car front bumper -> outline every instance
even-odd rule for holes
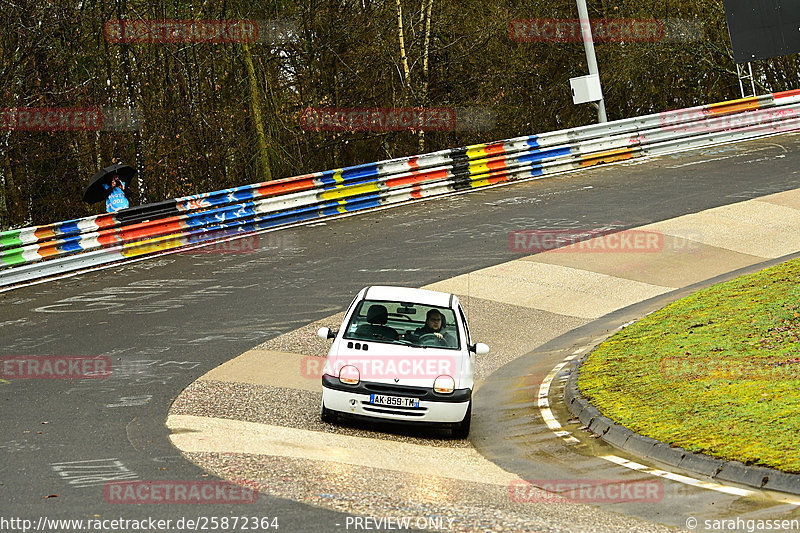
[[[432,388],[404,386],[365,382],[361,382],[357,385],[345,385],[332,376],[324,375],[322,380],[323,388],[323,404],[325,408],[339,413],[362,417],[368,417],[407,423],[457,423],[463,420],[470,404],[472,389],[458,389],[447,395],[435,393]],[[419,398],[419,408],[378,405],[370,404],[371,394]]]

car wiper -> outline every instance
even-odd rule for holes
[[[398,339],[400,338],[396,339],[395,338],[395,342],[402,343],[400,344],[406,345],[420,347],[420,346],[416,344],[409,340],[403,339]]]
[[[433,346],[420,344],[411,341],[407,341],[404,339],[398,339],[397,342],[399,342],[403,344],[408,346],[427,349],[427,348],[431,348]]]

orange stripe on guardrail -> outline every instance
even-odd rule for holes
[[[779,98],[783,98],[788,97],[800,95],[800,89],[794,89],[796,90],[782,91],[784,92],[773,93],[773,99]]]
[[[474,181],[474,183],[482,182],[486,185],[490,185],[505,182],[509,180],[508,172],[501,172],[496,174],[492,173],[489,177],[485,178],[481,178]]]
[[[100,245],[104,247],[121,242],[121,238],[116,230],[112,229],[110,230],[106,230],[99,232],[97,240]]]
[[[750,110],[755,110],[760,108],[759,97],[750,97],[748,98],[735,100],[728,102],[713,104],[708,105],[709,114],[713,115],[735,113]]]
[[[613,150],[605,152],[601,152],[596,154],[591,154],[584,156],[580,162],[580,167],[587,167],[600,164],[631,159],[634,157],[634,149],[628,148],[622,148],[624,149]]]
[[[39,228],[34,231],[34,235],[36,236],[37,240],[47,239],[51,239],[55,237],[55,234],[53,230],[54,225],[44,226]]]
[[[180,223],[183,219],[178,216],[174,216],[167,219],[161,219],[119,229],[117,233],[121,238],[124,243],[134,239],[138,239],[156,237],[165,233],[170,233],[182,230],[183,226]]]
[[[96,218],[94,223],[100,228],[105,228],[114,226],[115,222],[113,216],[109,214],[105,215],[102,215]]]
[[[447,178],[447,170],[443,169],[437,171],[416,173],[412,175],[399,178],[394,178],[386,180],[386,185],[389,189],[397,187],[411,185],[417,183],[422,183],[428,181],[442,180]]]
[[[257,188],[257,192],[259,196],[272,196],[292,193],[311,189],[316,186],[314,179],[311,175],[307,175],[296,178],[286,178],[282,180],[277,180]]]
[[[49,243],[39,247],[39,249],[35,251],[41,258],[45,258],[58,255],[62,252],[58,249],[58,245],[54,243]]]
[[[493,143],[491,144],[487,144],[485,148],[486,154],[490,156],[505,154],[504,143]]]
[[[487,162],[487,166],[491,171],[506,169],[507,167],[507,158],[503,157],[505,158],[494,160],[490,160]]]

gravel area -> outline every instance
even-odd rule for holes
[[[451,438],[448,430],[431,428],[415,428],[411,437],[408,427],[377,423],[372,421],[342,420],[336,424],[324,424],[319,417],[321,393],[251,384],[200,380],[190,385],[173,404],[168,415],[186,415],[222,418],[345,435],[403,442],[433,447],[465,448],[471,446],[468,440]]]
[[[268,350],[326,357],[332,341],[321,339],[315,335],[319,328],[325,326],[337,331],[344,317],[344,312],[342,312],[312,323],[265,342],[253,348],[257,350]]]
[[[442,530],[436,527],[425,527],[425,519],[441,517],[446,531],[463,532],[509,531],[554,532],[672,532],[671,528],[639,521],[597,508],[575,503],[554,501],[514,501],[508,487],[409,474],[398,475],[396,471],[352,466],[321,461],[241,454],[191,453],[186,457],[217,475],[251,486],[255,483],[259,492],[351,514],[379,517],[410,518],[412,526],[420,520],[418,529]],[[570,524],[568,529],[551,524]],[[448,519],[453,519],[451,528],[447,527]]]
[[[238,480],[256,480],[263,493],[349,513],[371,516],[411,517],[412,521],[434,517],[455,519],[449,531],[529,531],[546,532],[621,531],[662,532],[670,529],[642,521],[631,527],[631,519],[593,507],[567,502],[516,502],[511,499],[509,487],[408,474],[389,469],[357,467],[335,462],[246,454],[187,453],[189,459],[223,478]],[[230,419],[351,436],[395,441],[433,447],[470,448],[469,440],[451,438],[448,430],[415,428],[411,437],[407,427],[351,420],[328,425],[319,419],[320,392],[227,381],[200,380],[192,384],[177,398],[169,415],[190,415]],[[469,319],[473,340],[489,344],[491,353],[476,358],[476,379],[482,380],[502,366],[561,334],[585,324],[587,320],[475,298],[460,297]],[[338,328],[344,315],[339,313],[268,341],[254,348],[325,357],[331,342],[315,337],[316,330],[323,326]],[[570,524],[568,529],[550,524]]]
[[[476,357],[475,368],[476,378],[484,379],[504,365],[530,352],[537,347],[571,330],[586,324],[589,320],[487,300],[458,295],[467,316],[473,341],[487,343],[491,348],[490,354]]]

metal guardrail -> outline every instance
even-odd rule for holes
[[[207,193],[141,206],[119,212],[0,233],[0,287],[183,247],[240,233],[247,233],[288,224],[506,182],[535,178],[601,164],[800,129],[800,89],[547,133],[344,168]]]

